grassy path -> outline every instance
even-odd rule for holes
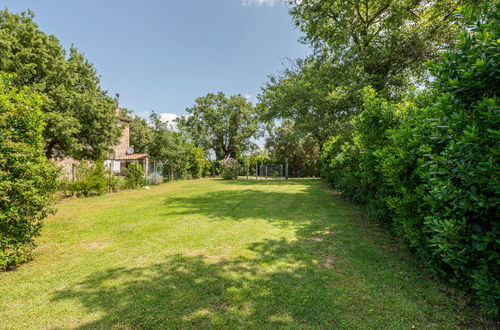
[[[40,238],[37,259],[12,272],[0,273],[0,328],[12,329],[17,328],[235,328],[388,328],[393,329],[454,328],[470,313],[463,299],[431,279],[375,224],[363,218],[358,210],[342,201],[314,180],[266,181],[268,182],[207,180],[167,183],[149,190],[131,191],[98,197],[62,201],[57,214],[49,219]]]

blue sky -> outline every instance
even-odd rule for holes
[[[279,71],[288,58],[305,57],[309,49],[297,41],[301,33],[295,29],[284,5],[278,0],[81,0],[77,1],[53,0],[1,0],[0,5],[14,12],[31,9],[35,12],[35,20],[44,32],[55,35],[67,49],[73,43],[94,64],[100,76],[103,88],[113,95],[120,92],[121,106],[133,109],[137,115],[145,116],[152,110],[161,113],[183,114],[186,107],[190,107],[196,98],[211,92],[223,91],[228,94],[250,95],[253,102],[268,75]]]

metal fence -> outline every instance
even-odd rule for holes
[[[256,167],[256,175],[257,177],[270,178],[281,178],[285,177],[286,173],[285,172],[285,167],[281,164],[261,164]]]

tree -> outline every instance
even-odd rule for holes
[[[136,116],[130,124],[129,128],[130,130],[130,144],[134,149],[135,152],[140,153],[149,153],[149,147],[151,144],[153,137],[153,130],[147,121],[141,118]]]
[[[288,159],[289,168],[301,176],[315,176],[319,175],[319,146],[316,140],[309,134],[304,135],[304,133],[296,128],[292,121],[288,120],[284,120],[279,126],[271,125],[268,126],[268,137],[264,146],[269,150],[271,158],[278,163],[285,163],[285,159]]]
[[[330,136],[346,129],[349,117],[359,111],[360,106],[361,92],[366,81],[362,71],[358,68],[351,66],[345,66],[327,57],[316,57],[312,56],[304,60],[298,60],[292,68],[287,69],[279,76],[271,76],[269,82],[264,86],[263,92],[259,97],[262,118],[266,121],[272,121],[277,118],[294,120],[294,129],[302,131],[304,135],[311,135],[321,147]]]
[[[158,114],[153,113],[150,118],[153,130],[152,131],[152,138],[148,149],[151,157],[157,160],[165,162],[165,173],[169,180],[173,180],[179,178],[187,178],[188,174],[189,146],[187,141],[180,133],[169,130],[169,126],[168,123],[163,122]]]
[[[272,76],[259,97],[267,120],[278,118],[293,119],[298,129],[311,134],[322,147],[331,135],[349,135],[352,128],[349,118],[360,113],[363,103],[362,90],[369,86],[390,99],[400,99],[408,87],[425,81],[427,71],[424,62],[434,58],[443,50],[453,45],[454,36],[459,24],[454,15],[457,11],[458,0],[404,0],[400,1],[384,0],[366,0],[362,1],[342,0],[305,0],[291,2],[290,12],[295,23],[305,34],[302,41],[311,45],[314,50],[313,55],[306,59],[297,61],[295,65],[277,76]]]
[[[458,10],[459,0],[365,0],[361,1],[343,0],[328,0],[324,1],[305,0],[295,1],[290,10],[295,23],[305,34],[302,42],[309,43],[318,53],[325,52],[332,55],[345,65],[359,65],[369,78],[369,84],[379,92],[389,88],[388,93],[403,88],[408,84],[410,79],[418,77],[426,72],[424,63],[437,57],[440,52],[452,44],[460,26],[454,16]]]
[[[205,96],[197,99],[193,107],[186,109],[189,115],[179,120],[179,127],[189,133],[192,137],[195,144],[201,147],[206,151],[213,150],[218,161],[230,156],[236,158],[242,153],[252,149],[254,145],[249,139],[255,136],[258,130],[258,118],[257,109],[241,95],[235,95],[227,97],[221,92],[214,94],[210,93]]]
[[[0,211],[0,269],[9,269],[32,258],[34,246],[34,238],[39,234],[43,219],[52,211],[53,198],[56,188],[57,169],[44,156],[42,133],[44,128],[43,115],[40,109],[43,98],[27,88],[16,88],[14,84],[15,76],[0,73]]]
[[[120,133],[116,124],[115,113],[116,104],[99,86],[99,79],[93,66],[86,58],[72,46],[68,55],[55,37],[47,35],[41,31],[33,20],[33,12],[24,12],[20,14],[13,14],[4,9],[0,13],[0,70],[16,74],[16,86],[29,86],[41,94],[45,99],[41,108],[45,115],[46,126],[43,133],[45,145],[45,153],[48,158],[69,156],[79,159],[97,159],[107,154],[109,147],[115,143]]]

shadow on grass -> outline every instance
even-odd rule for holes
[[[217,181],[220,180],[229,185],[283,185],[287,186],[292,185],[311,185],[318,184],[321,180],[318,178],[292,178],[287,180],[283,179],[271,179],[263,180],[247,179],[243,178],[236,180],[224,180],[218,177]]]
[[[222,189],[188,197],[179,197],[169,198],[164,201],[165,206],[163,215],[168,219],[192,215],[202,215],[214,221],[242,221],[250,219],[261,219],[284,226],[304,226],[320,216],[318,212],[323,212],[325,207],[331,207],[338,202],[333,200],[319,188],[319,181],[309,179],[281,181],[277,180],[273,181],[251,181],[240,180],[226,181],[221,179],[214,182],[223,183]],[[336,209],[332,215],[344,215],[350,211],[343,209]]]
[[[269,239],[247,245],[252,256],[215,260],[205,256],[174,255],[159,263],[142,267],[116,268],[94,273],[82,282],[69,289],[57,292],[53,301],[74,300],[84,305],[88,311],[97,313],[99,319],[80,327],[86,329],[116,327],[131,328],[229,328],[240,327],[249,328],[306,327],[321,328],[344,327],[354,328],[365,327],[377,328],[412,327],[450,327],[456,324],[454,316],[464,308],[464,299],[446,296],[445,288],[433,281],[429,281],[410,259],[380,230],[344,205],[336,197],[321,190],[316,181],[305,182],[304,187],[292,193],[248,189],[235,191],[227,190],[212,192],[190,198],[169,199],[165,203],[173,209],[186,208],[168,215],[196,213],[213,218],[229,218],[236,221],[256,217],[283,225],[295,226],[295,239]],[[269,181],[261,184],[279,186],[280,182]],[[238,180],[228,185],[241,185]]]
[[[117,327],[147,328],[232,327],[260,328],[265,325],[273,327],[302,324],[331,326],[335,324],[335,317],[330,310],[320,306],[328,292],[326,284],[303,287],[305,273],[277,271],[269,275],[262,275],[253,262],[245,259],[212,263],[203,256],[193,257],[178,255],[169,258],[163,263],[141,268],[119,268],[96,273],[73,289],[59,292],[54,300],[76,299],[84,304],[90,312],[103,313],[103,317],[80,328],[87,329]],[[309,280],[320,280],[320,274],[313,275]]]

